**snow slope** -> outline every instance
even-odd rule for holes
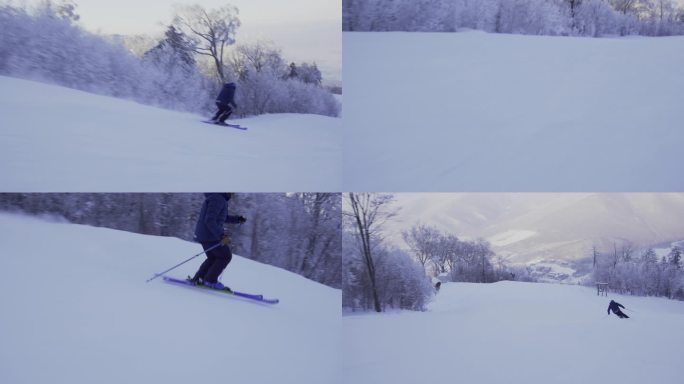
[[[529,383],[652,383],[673,384],[681,382],[681,348],[684,343],[684,303],[657,298],[625,297],[611,294],[609,298],[596,296],[594,289],[577,286],[507,282],[488,284],[445,283],[427,313],[401,312],[344,316],[343,321],[343,373],[345,382],[358,384],[369,383]],[[633,311],[626,311],[631,319],[619,319],[614,315],[606,316],[609,299],[614,299]]]
[[[0,288],[0,383],[30,383],[329,383],[339,382],[339,358],[341,325],[341,292],[280,269],[235,256],[221,280],[236,289],[279,298],[280,304],[269,306],[215,293],[167,284],[158,279],[146,284],[149,277],[199,252],[201,246],[178,239],[140,235],[108,229],[45,221],[3,213],[0,217],[0,268],[3,272]],[[199,258],[184,265],[170,275],[181,277],[193,272],[203,259]]]
[[[681,116],[681,103],[684,93],[684,37],[640,38],[586,38],[490,34],[474,31],[462,33],[369,33],[349,32],[343,33],[345,94],[343,186],[350,191],[563,191],[683,191],[684,185],[681,144],[684,140]]]
[[[179,192],[191,190],[229,190],[239,192],[340,191],[341,158],[340,135],[341,119],[315,115],[285,114],[262,115],[233,121],[250,128],[246,131],[200,123],[208,117],[156,108],[124,100],[36,82],[0,76],[0,175],[2,191],[129,192]]]

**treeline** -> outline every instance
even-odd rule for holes
[[[593,282],[599,282],[608,283],[610,290],[625,294],[651,296],[663,296],[671,299],[684,300],[684,262],[682,258],[682,249],[677,246],[673,246],[668,254],[659,258],[653,248],[639,249],[630,243],[626,243],[618,248],[616,244],[610,252],[601,252],[594,248],[592,257],[593,267]]]
[[[483,239],[471,240],[461,240],[455,234],[444,232],[433,226],[417,224],[410,229],[402,232],[403,239],[410,249],[414,256],[426,270],[430,270],[452,282],[465,282],[488,283],[505,280],[533,281],[528,269],[508,266],[503,259],[498,258],[488,242]]]
[[[538,35],[570,35],[577,36],[638,35],[659,36],[684,34],[684,8],[674,0],[468,0],[343,0],[343,29],[347,31],[421,31],[452,32],[461,29],[475,29],[489,32]]]
[[[249,220],[243,225],[226,225],[226,230],[231,233],[234,253],[261,262],[283,268],[335,288],[341,288],[341,194],[323,193],[274,194],[268,193],[246,194],[238,193],[229,202],[229,213],[244,216]],[[0,195],[0,210],[62,217],[70,222],[110,228],[151,235],[170,236],[192,241],[197,218],[204,198],[203,194],[155,193],[52,193],[23,194],[9,193]]]
[[[263,56],[264,46],[260,44],[247,45],[227,48],[235,43],[234,35],[240,24],[233,6],[203,12],[210,20],[196,20],[197,15],[182,9],[167,29],[165,35],[150,49],[137,56],[124,46],[122,38],[101,36],[84,30],[78,24],[77,5],[73,2],[53,2],[48,0],[33,8],[0,4],[0,74],[48,82],[90,92],[132,100],[142,103],[177,110],[208,114],[215,110],[214,101],[223,81],[235,81],[238,86],[237,100],[239,107],[237,114],[243,116],[255,114],[289,112],[338,116],[341,108],[333,95],[323,87],[320,73],[314,63],[288,64],[277,49],[271,47]],[[202,39],[187,33],[188,25],[176,20],[187,20],[190,26],[207,22],[205,27],[221,33],[214,42],[221,41],[221,49],[208,59],[205,54],[210,47]],[[190,13],[183,19],[183,12]]]
[[[424,311],[434,292],[431,282],[422,266],[407,253],[388,246],[384,241],[383,227],[386,222],[396,215],[396,210],[392,207],[393,195],[372,193],[349,193],[345,195],[343,250],[343,289],[342,293],[343,307],[348,310],[372,310],[379,312],[392,308]]]
[[[268,44],[256,42],[250,45],[239,45],[233,50],[225,64],[228,78],[235,79],[238,86],[236,100],[239,104],[238,114],[289,113],[314,113],[331,116],[339,116],[340,106],[329,89],[324,88],[322,74],[315,63],[287,64],[278,49]]]
[[[359,235],[353,230],[348,230],[344,232],[343,243],[343,308],[354,311],[359,310],[365,311],[372,310],[382,312],[391,309],[403,309],[419,311],[424,311],[434,293],[434,289],[430,279],[420,264],[416,261],[405,251],[385,245],[377,239],[373,240],[371,259],[366,259],[359,242]]]
[[[438,275],[446,281],[487,283],[505,280],[534,281],[528,269],[507,266],[491,249],[489,244],[483,240],[468,241],[459,239],[456,235],[442,232],[435,227],[419,224],[401,234],[410,251],[405,251],[389,245],[384,240],[383,225],[397,214],[392,205],[393,199],[392,194],[350,193],[345,195],[346,202],[343,244],[343,307],[349,310],[373,310],[380,312],[393,308],[415,310],[424,310],[435,292],[429,275]]]

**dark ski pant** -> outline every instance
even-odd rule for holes
[[[629,318],[629,316],[628,316],[622,312],[622,311],[618,309],[617,311],[613,311],[615,315],[616,314],[619,318]]]
[[[220,246],[207,252],[206,253],[207,258],[201,265],[194,278],[196,280],[199,278],[206,282],[215,283],[217,282],[220,275],[230,262],[232,259],[232,252],[228,246]],[[205,251],[217,244],[215,243],[200,243]]]
[[[214,121],[221,122],[219,123],[224,123],[232,113],[233,111],[232,107],[228,104],[224,103],[216,102],[216,107],[217,105],[218,110],[212,119]]]

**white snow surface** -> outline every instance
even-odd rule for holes
[[[201,251],[200,245],[177,239],[142,235],[102,228],[44,221],[33,218],[2,213],[0,217],[0,267],[5,273],[0,282],[0,383],[260,383],[336,383],[340,379],[341,292],[280,269],[235,256],[220,280],[235,289],[279,298],[281,303],[270,306],[222,294],[163,283],[161,278],[145,283],[151,276]],[[194,272],[202,260],[202,256],[180,267],[168,275],[183,277]]]
[[[425,192],[462,191],[563,191],[680,191],[684,189],[684,164],[681,151],[684,134],[681,118],[684,87],[684,37],[634,38],[588,38],[492,34],[473,31],[463,33],[343,32],[345,95],[343,184],[346,190]]]
[[[681,347],[684,343],[684,303],[665,299],[613,295],[606,297],[596,296],[595,289],[577,286],[512,282],[501,282],[496,284],[443,283],[439,293],[427,312],[404,312],[352,315],[343,317],[343,366],[345,382],[358,384],[371,383],[530,383],[652,383],[675,384],[681,382]],[[630,319],[619,319],[614,315],[606,316],[606,309],[611,298],[626,306]]]
[[[503,247],[511,244],[516,243],[537,235],[537,232],[528,230],[509,230],[504,232],[496,234],[496,235],[488,239],[487,239],[493,246],[498,247]]]
[[[341,191],[341,119],[316,115],[294,114],[273,114],[228,121],[250,128],[246,131],[202,123],[210,117],[156,108],[117,98],[102,96],[48,84],[0,76],[0,174],[2,192],[77,192],[186,192],[190,190],[253,192],[310,191]]]

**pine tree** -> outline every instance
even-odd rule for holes
[[[679,247],[675,246],[674,246],[668,256],[668,259],[669,263],[676,267],[679,270],[682,266],[682,253]]]
[[[171,54],[187,67],[194,67],[196,63],[192,53],[192,45],[184,34],[172,25],[170,25],[165,33],[165,37],[154,47],[145,53],[144,56],[147,59],[159,60],[162,55]]]
[[[293,78],[298,78],[298,73],[296,65],[294,62],[292,62],[289,67],[289,69],[288,78],[292,79]]]

